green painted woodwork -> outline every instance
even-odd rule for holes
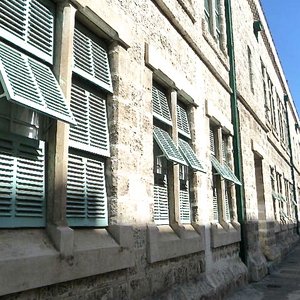
[[[0,175],[1,179],[0,184],[0,227],[12,228],[13,227],[45,227],[45,163],[44,142],[27,139],[16,135],[0,133]]]
[[[69,155],[67,183],[67,218],[69,226],[108,226],[107,203],[107,199],[105,179],[105,167],[103,161],[90,158],[89,154],[81,155],[76,154],[71,150]]]
[[[152,87],[152,98],[153,112],[153,116],[163,122],[171,126],[172,126],[172,123],[170,111],[166,94],[161,88],[154,85]]]
[[[167,159],[176,163],[182,164],[183,165],[187,165],[187,164],[177,147],[167,132],[158,127],[154,126],[153,130],[154,132],[154,138],[160,148]]]
[[[2,0],[0,3],[0,35],[1,37],[46,61],[52,64],[53,56],[53,41],[54,31],[55,9],[55,5],[53,2],[44,0],[43,1],[33,0]]]
[[[65,98],[57,81],[49,67],[0,42],[0,80],[5,92],[5,95],[8,100],[21,105],[32,109],[38,112],[66,122],[75,124],[75,121],[67,104]]]
[[[77,25],[75,29],[74,36],[74,45],[73,49],[74,61],[74,67],[73,71],[91,82],[99,86],[105,90],[109,92],[113,92],[110,69],[109,65],[108,56],[107,50],[105,44],[98,38],[94,36],[81,25]]]
[[[154,218],[155,223],[159,225],[164,225],[169,224],[169,211],[168,196],[167,181],[164,186],[154,184],[154,208],[153,212]]]
[[[205,171],[202,165],[198,159],[195,153],[189,144],[189,143],[181,139],[179,139],[179,149],[182,154],[190,167],[192,170],[197,171],[204,172],[205,174]]]
[[[183,135],[187,137],[187,138],[191,138],[189,123],[187,113],[185,109],[180,105],[177,104],[177,124],[178,132]]]
[[[73,83],[71,93],[71,109],[78,125],[70,127],[70,146],[79,149],[91,152],[105,156],[110,156],[109,145],[109,138],[107,121],[106,100],[104,96],[99,96]]]

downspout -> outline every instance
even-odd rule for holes
[[[289,99],[288,95],[284,95],[285,107],[286,120],[287,124],[288,142],[289,149],[290,155],[290,159],[291,173],[293,185],[293,195],[295,203],[299,203],[297,201],[296,191],[295,172],[294,162],[293,158],[293,154],[291,138],[290,129],[289,119],[288,110],[288,105]],[[299,236],[299,228],[298,211],[298,207],[296,207],[295,211],[295,215],[297,222],[297,233]]]
[[[234,132],[233,144],[234,152],[234,160],[235,174],[242,183],[242,176],[243,172],[242,167],[242,161],[241,148],[240,133],[239,114],[237,100],[236,76],[235,65],[235,56],[234,49],[233,30],[232,21],[231,4],[231,0],[225,0],[225,14],[226,20],[227,42],[227,46],[230,66],[229,77],[229,84],[232,90],[231,97],[231,111],[232,121]],[[236,198],[238,221],[241,226],[241,235],[240,252],[240,256],[243,262],[246,263],[246,251],[244,227],[245,220],[244,205],[244,190],[243,185],[236,185]]]

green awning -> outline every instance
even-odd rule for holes
[[[179,139],[179,149],[190,167],[195,171],[205,172],[205,171],[202,165],[198,159],[195,153],[189,144],[189,143],[181,139]]]
[[[220,175],[225,179],[230,181],[236,184],[241,185],[241,183],[238,179],[234,174],[227,164],[221,164],[214,155],[211,155],[211,161],[213,166],[219,175]]]
[[[169,160],[183,165],[188,165],[178,149],[168,133],[160,128],[154,126],[153,131],[154,129],[154,138],[158,145],[161,150],[167,159]]]

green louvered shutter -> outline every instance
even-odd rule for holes
[[[169,213],[168,196],[168,192],[167,183],[166,186],[156,185],[154,185],[154,220],[156,224],[163,225],[169,224]]]
[[[177,104],[177,124],[178,132],[183,135],[189,138],[191,137],[189,123],[186,110],[180,105]]]
[[[100,97],[74,84],[73,83],[71,93],[71,108],[78,126],[70,126],[70,146],[79,149],[84,150],[105,156],[110,156],[109,145],[109,139],[106,106],[106,101],[104,97]]]
[[[227,162],[227,142],[226,137],[223,136],[222,141],[222,152],[223,162]]]
[[[213,188],[212,186],[213,192],[213,220],[218,222],[219,220],[219,211],[218,202],[217,189],[216,185],[215,178],[213,178]]]
[[[8,137],[1,134],[0,141],[0,175],[1,179],[0,184],[0,227],[5,227],[9,228],[16,227],[41,227],[45,226],[45,166],[44,143],[40,142],[20,139],[12,134]]]
[[[226,163],[222,164],[219,162],[215,156],[211,155],[211,161],[213,166],[218,174],[222,176],[223,178],[228,180],[236,184],[241,185],[241,183]]]
[[[225,183],[225,208],[224,206],[225,214],[225,221],[229,221],[228,222],[231,220],[230,215],[229,197],[229,188],[228,183]]]
[[[67,187],[67,214],[68,224],[71,226],[108,226],[107,205],[107,198],[105,182],[105,176],[104,163],[101,161],[73,154],[69,154]]]
[[[54,20],[55,6],[51,1],[23,0],[0,0],[0,36],[5,39],[46,61],[52,63],[53,57]]]
[[[223,166],[226,173],[227,180],[229,178],[230,178],[229,180],[234,183],[238,185],[241,185],[241,183],[237,177],[235,175],[231,169],[227,164],[228,163],[224,163]]]
[[[167,132],[155,126],[154,127],[154,138],[160,148],[168,160],[179,163],[183,165],[187,165],[187,164],[180,152],[177,148],[170,136]]]
[[[202,165],[198,159],[196,155],[191,147],[188,142],[185,141],[181,139],[179,139],[179,149],[186,160],[188,164],[194,171],[198,171],[205,172],[205,171]]]
[[[212,155],[216,155],[215,146],[215,134],[213,130],[214,129],[210,129],[210,150]]]
[[[167,97],[165,93],[162,89],[157,87],[153,85],[152,88],[152,95],[153,115],[154,117],[171,126],[172,126],[172,122],[171,118],[170,109],[168,103]]]
[[[17,103],[49,116],[71,123],[75,123],[71,112],[66,103],[65,98],[54,76],[49,67],[36,61],[6,45],[0,42],[0,80],[5,92],[7,100]]]
[[[33,0],[30,1],[28,29],[28,43],[51,57],[52,57],[53,53],[53,47],[54,25],[54,6],[49,4],[46,6],[39,2],[41,1]]]
[[[186,224],[191,223],[191,209],[190,204],[189,191],[181,190],[180,189],[179,198],[179,204],[180,220],[182,224]]]
[[[98,39],[93,38],[80,26],[75,28],[73,54],[74,52],[74,72],[83,77],[96,84],[100,86],[104,89],[109,92],[113,92],[112,85],[110,70],[107,51],[105,46],[103,42]]]

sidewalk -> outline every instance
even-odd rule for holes
[[[250,284],[244,288],[236,292],[225,300],[300,300],[300,244],[298,244],[289,254],[272,274],[267,276],[259,282]]]

